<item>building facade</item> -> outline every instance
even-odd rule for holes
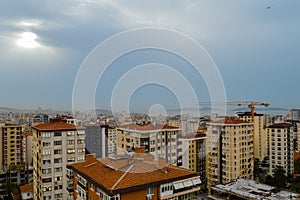
[[[242,120],[236,117],[225,117],[224,119],[208,123],[206,149],[206,158],[207,182],[209,187],[218,184],[223,183],[221,184],[227,183],[238,178],[243,178],[252,179],[253,177],[254,160],[253,155],[252,123]]]
[[[270,161],[270,165],[269,174],[272,175],[277,166],[282,166],[286,173],[286,175],[291,174],[294,172],[294,155],[293,138],[292,125],[289,123],[276,123],[267,127],[267,133],[269,136],[269,150],[270,154],[269,157]]]
[[[178,145],[178,139],[181,134],[181,130],[177,127],[170,126],[165,124],[149,124],[142,125],[132,124],[124,125],[117,127],[117,154],[121,154],[124,151],[130,151],[134,148],[139,147],[145,147],[145,153],[153,154],[156,158],[158,157],[162,157],[166,159],[167,163],[177,165],[177,159],[179,154]]]
[[[197,173],[192,172],[185,169],[174,166],[166,165],[165,160],[161,158],[154,160],[154,156],[150,155],[133,154],[133,155],[126,157],[105,158],[97,159],[92,155],[88,155],[85,162],[77,163],[68,166],[70,185],[74,185],[68,189],[74,191],[74,199],[87,199],[100,200],[104,199],[115,200],[150,199],[152,200],[191,199],[195,199],[200,188],[201,181]]]
[[[71,163],[83,161],[85,160],[85,145],[84,141],[85,137],[85,129],[66,122],[59,119],[51,121],[48,123],[40,124],[32,128],[33,134],[33,167],[34,179],[33,183],[34,187],[34,199],[39,200],[61,199],[62,200],[73,199],[72,194],[67,194],[67,186],[66,173],[67,175],[66,165]]]
[[[95,153],[97,158],[108,157],[110,157],[116,155],[117,151],[116,140],[116,129],[108,126],[109,125],[103,125],[96,124],[92,125],[85,125],[86,131],[86,135],[85,142],[87,150],[91,153]]]
[[[267,137],[266,132],[264,128],[264,115],[255,113],[254,115],[253,130],[254,130],[253,133],[254,153],[254,158],[256,158],[260,160],[261,161],[268,155]],[[245,112],[243,113],[238,113],[239,118],[245,121],[251,122],[251,113],[249,112]]]
[[[179,142],[181,146],[179,149],[181,150],[182,148],[182,153],[180,153],[179,157],[181,158],[182,162],[182,167],[198,173],[203,184],[204,183],[206,182],[206,134],[202,133],[197,133],[195,134],[189,134],[181,138],[179,138]]]
[[[22,133],[23,129],[21,125],[11,124],[6,123],[5,125],[1,127],[1,147],[0,158],[1,156],[0,165],[0,169],[4,171],[6,171],[15,166],[19,166],[24,163],[24,154],[23,141],[23,137]]]

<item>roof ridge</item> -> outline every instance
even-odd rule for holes
[[[113,190],[120,182],[127,174],[133,167],[134,165],[133,163],[125,172],[114,184],[111,189]]]

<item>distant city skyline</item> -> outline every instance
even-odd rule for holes
[[[184,1],[156,1],[152,2],[130,1],[94,1],[80,0],[72,2],[65,0],[58,2],[48,1],[38,4],[34,1],[11,1],[5,0],[0,2],[0,24],[1,28],[0,45],[0,61],[1,107],[7,107],[29,109],[36,109],[40,106],[45,109],[50,108],[54,110],[71,110],[73,85],[78,69],[92,49],[109,37],[120,32],[135,28],[152,27],[167,28],[182,32],[192,38],[205,48],[218,68],[223,79],[228,101],[257,101],[270,103],[272,107],[280,107],[288,109],[300,108],[300,96],[298,83],[300,34],[300,15],[299,10],[300,2],[275,0],[271,1],[237,1],[229,0],[226,4],[215,1],[200,1],[196,2]],[[190,65],[180,58],[168,53],[155,50],[141,50],[121,57],[112,64],[98,86],[95,99],[97,108],[110,109],[112,91],[116,83],[124,73],[138,65],[154,62],[170,66],[177,70],[189,81],[197,95],[199,101],[210,101],[210,96],[204,81],[195,74]],[[130,107],[134,110],[150,109],[152,105],[162,105],[166,110],[179,108],[178,100],[168,88],[153,84],[149,84],[137,89],[130,99]]]

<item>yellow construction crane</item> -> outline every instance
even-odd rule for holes
[[[198,102],[198,105],[202,106],[203,105],[210,105],[214,106],[214,105],[218,106],[219,105],[236,106],[248,106],[250,108],[251,116],[251,121],[253,124],[252,134],[252,138],[254,138],[254,126],[255,106],[262,106],[267,107],[271,104],[266,103],[256,102]]]
[[[203,105],[217,105],[215,106],[219,105],[236,106],[248,106],[250,108],[251,116],[251,122],[254,123],[254,116],[255,106],[263,106],[267,107],[271,104],[266,103],[256,102],[198,102],[198,105],[202,106]]]

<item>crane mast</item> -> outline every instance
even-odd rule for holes
[[[262,106],[267,107],[271,104],[267,103],[256,102],[240,101],[242,102],[236,101],[238,102],[198,102],[198,105],[202,106],[203,105],[219,105],[236,106],[248,106],[250,109],[251,117],[251,121],[253,124],[253,133],[252,137],[254,137],[254,125],[255,107],[258,106]]]

